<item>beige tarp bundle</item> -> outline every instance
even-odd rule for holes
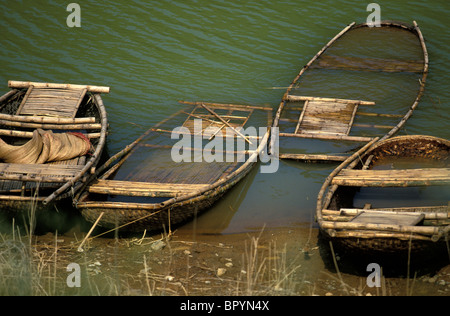
[[[6,143],[0,138],[0,160],[6,163],[22,163],[26,164],[43,163],[54,161],[68,160],[80,156],[82,156],[89,152],[91,145],[88,139],[80,133],[54,133],[51,131],[45,131],[41,129],[36,129],[33,133],[33,138],[23,145],[19,146],[10,145]]]

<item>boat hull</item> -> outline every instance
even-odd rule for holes
[[[317,209],[317,216],[322,237],[336,245],[349,251],[370,254],[389,254],[398,255],[410,252],[417,253],[421,252],[435,254],[440,251],[445,251],[450,229],[448,194],[449,181],[447,176],[443,175],[445,182],[424,179],[419,184],[406,178],[401,185],[391,183],[390,178],[380,181],[375,185],[366,184],[362,186],[350,185],[339,185],[338,177],[350,169],[358,171],[364,170],[379,170],[384,174],[386,170],[395,178],[396,166],[414,166],[407,169],[411,175],[421,170],[417,167],[427,167],[430,175],[433,170],[447,172],[450,164],[450,141],[436,137],[420,135],[416,136],[399,136],[375,143],[370,149],[351,162],[349,167],[345,167],[330,175],[319,194]],[[363,222],[356,220],[357,216],[364,213],[384,217],[386,224],[379,224],[379,218],[370,222]],[[406,215],[413,217],[423,216],[418,223],[408,224],[397,219],[398,215],[402,221]],[[372,161],[366,164],[368,158]],[[364,182],[361,178],[357,182]]]

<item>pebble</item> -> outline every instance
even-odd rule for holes
[[[160,240],[153,242],[151,246],[151,249],[155,251],[158,251],[162,249],[166,246],[166,243],[164,241]]]
[[[227,270],[224,268],[218,268],[217,271],[217,273],[216,273],[218,277],[219,277],[225,274]]]
[[[174,277],[169,275],[165,277],[165,280],[169,281],[173,281],[174,279]]]

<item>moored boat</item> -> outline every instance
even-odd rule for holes
[[[400,254],[408,251],[417,252],[445,248],[450,232],[450,208],[448,192],[450,185],[450,140],[429,136],[416,135],[414,136],[399,136],[375,143],[371,142],[344,162],[330,174],[323,185],[318,197],[316,216],[322,235],[337,245],[361,253],[383,253]]]
[[[70,201],[90,172],[98,163],[106,143],[107,125],[107,114],[100,93],[109,93],[109,87],[82,85],[16,81],[9,81],[8,85],[12,90],[0,97],[0,207],[3,212],[9,212],[50,209],[56,202]]]
[[[343,161],[359,148],[376,137],[386,139],[397,133],[411,116],[418,105],[424,91],[428,68],[428,53],[422,33],[416,22],[411,25],[399,22],[383,21],[378,28],[365,23],[361,24],[351,23],[323,47],[302,69],[287,89],[279,105],[274,121],[273,126],[279,128],[279,145],[275,144],[275,138],[271,142],[271,152],[275,154],[279,146],[278,156],[282,159],[291,159],[309,161]]]
[[[75,200],[75,205],[88,221],[106,229],[119,229],[123,231],[136,232],[148,230],[170,231],[173,227],[191,220],[211,206],[247,174],[256,165],[258,156],[265,149],[269,135],[268,128],[272,119],[272,109],[256,106],[193,102],[187,108],[180,110],[148,130],[137,139],[111,158],[97,170],[95,177]],[[264,126],[264,134],[241,133],[242,128],[246,130],[253,126]],[[228,146],[235,141],[240,141],[241,146]]]

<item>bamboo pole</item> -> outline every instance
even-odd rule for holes
[[[402,233],[382,231],[359,231],[347,230],[345,231],[337,231],[333,232],[333,237],[340,238],[360,238],[364,239],[381,238],[389,239],[390,238],[394,238],[402,240],[413,240],[432,241],[432,237],[421,235],[409,233]]]
[[[348,103],[352,104],[365,105],[375,105],[375,102],[369,101],[357,100],[343,99],[331,98],[319,97],[301,96],[291,95],[287,95],[285,99],[291,102],[306,101],[321,101],[326,102],[343,103],[348,104]]]
[[[76,129],[74,130],[83,129],[101,129],[101,123],[93,123],[71,124],[55,124],[37,123],[19,122],[0,119],[0,125],[15,127],[27,128],[31,128],[35,129],[39,128],[44,129],[59,129],[63,130],[64,129],[71,130]]]
[[[270,107],[255,106],[249,105],[232,104],[224,103],[205,102],[201,102],[199,101],[195,102],[179,100],[178,102],[184,104],[192,105],[196,105],[201,106],[199,105],[204,104],[210,106],[219,107],[232,108],[236,108],[236,110],[249,110],[247,109],[260,110],[270,111],[274,110]]]
[[[0,119],[5,120],[17,122],[39,123],[46,124],[78,124],[95,123],[95,117],[91,117],[69,118],[54,117],[38,116],[28,116],[14,115],[4,114],[0,113]]]
[[[2,174],[4,175],[0,175],[0,180],[17,181],[39,182],[42,183],[64,183],[71,180],[74,176],[51,176],[41,175],[41,176],[33,174],[34,175],[14,174]]]
[[[102,217],[104,213],[105,212],[101,212],[99,216],[92,226],[87,234],[84,238],[81,243],[77,249],[78,252],[82,252],[84,251],[82,247],[93,231]]]
[[[0,136],[8,136],[15,137],[28,138],[32,138],[33,136],[33,132],[29,132],[12,130],[8,130],[0,129]],[[90,139],[99,138],[100,138],[102,134],[100,133],[85,133],[87,134],[83,134]]]
[[[5,101],[9,99],[11,97],[19,91],[17,89],[13,89],[11,90],[0,97],[0,103]]]
[[[143,144],[140,146],[152,148],[171,149],[183,149],[187,151],[194,151],[203,152],[204,148],[199,148],[189,147],[170,145],[161,145],[147,144]],[[211,151],[215,153],[232,154],[251,154],[255,152],[256,151],[250,150],[239,151],[235,150],[231,151],[232,150],[224,150],[214,149]]]
[[[19,81],[9,80],[7,85],[11,88],[18,88],[16,89],[24,88],[28,88],[33,85],[36,88],[42,88],[61,89],[65,89],[69,90],[76,89],[87,89],[87,91],[95,93],[110,93],[110,87],[101,86],[85,85],[68,84],[50,83],[35,82],[25,81]]]
[[[388,231],[404,233],[415,233],[427,235],[432,236],[438,235],[442,235],[443,231],[439,227],[425,226],[408,226],[392,224],[378,224],[364,223],[342,222],[336,222],[322,221],[321,226],[323,229],[344,230],[365,230]]]
[[[383,137],[379,140],[384,140],[390,138],[396,133],[404,126],[406,122],[412,115],[414,111],[417,107],[421,98],[424,93],[426,80],[427,79],[429,63],[428,56],[427,48],[422,34],[420,29],[415,21],[413,21],[414,27],[415,32],[419,39],[422,49],[424,57],[424,65],[422,78],[419,81],[420,86],[418,95],[408,111],[399,123],[390,131]]]
[[[24,196],[6,195],[0,195],[0,200],[5,201],[19,201],[23,202],[23,201],[27,202],[31,201],[32,202],[39,201],[43,201],[45,197],[28,196]]]
[[[318,154],[297,154],[283,153],[279,153],[278,155],[280,159],[288,159],[301,160],[322,161],[344,161],[349,157],[347,156],[332,155]]]
[[[174,134],[185,135],[189,135],[195,137],[204,137],[204,135],[198,133],[194,134],[191,132],[187,132],[171,130],[167,130],[158,128],[150,128],[149,130],[153,132],[167,133]],[[258,136],[247,135],[246,137],[250,139],[262,139],[260,138],[262,137]],[[239,135],[228,135],[228,133],[224,133],[226,134],[222,136],[225,138],[228,138],[229,136],[234,137],[242,137]]]
[[[315,139],[336,140],[352,141],[359,142],[367,142],[372,140],[375,138],[371,137],[353,136],[352,136],[336,134],[331,134],[327,133],[325,134],[303,133],[298,134],[290,133],[279,133],[280,138],[281,137],[287,137],[308,138]]]
[[[425,217],[425,219],[446,219],[450,218],[450,212],[435,212],[415,211],[402,210],[401,208],[383,209],[363,209],[341,208],[340,211],[329,210],[323,209],[321,213],[325,215],[346,216],[353,217],[362,213],[378,214],[397,215],[414,215],[423,214]]]
[[[446,185],[450,183],[450,168],[428,168],[424,169],[405,169],[383,170],[344,170],[333,179],[331,183],[342,186],[382,187],[395,186],[405,187],[412,186]]]
[[[201,106],[206,109],[206,110],[212,114],[217,118],[224,124],[231,128],[231,129],[245,140],[250,144],[253,144],[248,138],[237,130],[230,124],[221,117],[207,106],[203,103],[201,103]]]
[[[17,113],[21,113],[22,110],[26,102],[34,87],[33,85],[29,85],[27,91],[25,94],[18,108]]]

